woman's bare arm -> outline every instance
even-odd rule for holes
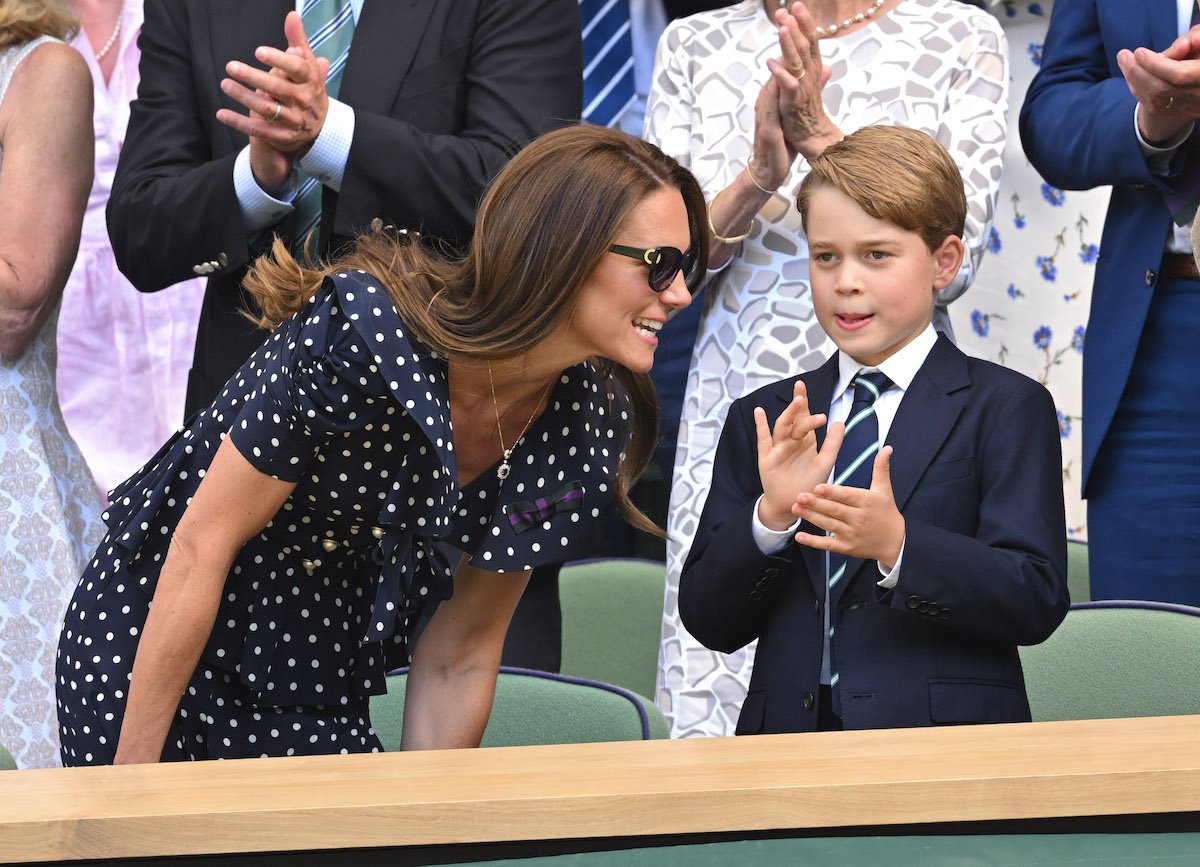
[[[453,598],[443,601],[418,640],[414,653],[406,693],[402,749],[435,749],[479,746],[490,714],[502,648],[512,614],[529,580],[530,571],[500,574],[473,567],[464,558],[455,573]]]
[[[181,695],[193,672],[212,629],[229,569],[242,545],[263,528],[279,510],[296,485],[261,474],[237,450],[229,438],[225,439],[175,530],[135,658],[126,711],[114,763],[158,762]]]
[[[38,46],[17,68],[0,109],[0,204],[0,338],[0,355],[11,358],[21,355],[54,308],[68,277],[78,250],[83,217],[93,177],[94,145],[92,122],[93,97],[91,76],[81,56],[72,48],[59,44]]]

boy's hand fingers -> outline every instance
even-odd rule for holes
[[[890,461],[893,450],[889,444],[880,449],[874,460],[871,487],[871,491],[885,494],[890,500],[894,500],[893,492],[890,475]]]
[[[754,407],[753,414],[756,431],[756,439],[758,459],[761,464],[769,457],[773,444],[772,433],[767,423],[765,410],[760,407]]]

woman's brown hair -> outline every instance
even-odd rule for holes
[[[651,144],[602,126],[572,126],[543,135],[519,152],[492,182],[478,209],[474,235],[466,257],[451,262],[416,243],[381,232],[360,238],[348,255],[326,266],[300,265],[277,239],[270,256],[255,263],[244,284],[262,309],[261,325],[272,327],[300,310],[328,273],[359,268],[378,277],[385,285],[403,321],[424,345],[450,358],[481,362],[518,357],[535,346],[573,313],[579,290],[638,204],[663,187],[679,190],[688,212],[691,242],[701,263],[708,260],[704,196],[692,174]],[[632,504],[627,493],[652,456],[657,436],[658,408],[649,374],[634,372],[605,359],[594,360],[604,379],[618,381],[633,403],[633,428],[615,484],[616,503],[623,516],[635,527],[661,536],[663,532]],[[689,277],[693,291],[703,275],[702,267]]]
[[[59,0],[3,0],[0,4],[0,49],[27,42],[47,34],[64,41],[72,37],[79,31],[79,19]]]

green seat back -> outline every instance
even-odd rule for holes
[[[1200,714],[1200,608],[1135,602],[1092,602],[1072,607],[1060,628],[1044,644],[1019,648],[1034,721]]]
[[[1089,567],[1088,562],[1088,547],[1087,543],[1068,540],[1067,544],[1068,560],[1068,585],[1071,602],[1076,603],[1090,601]]]
[[[581,562],[565,566],[560,572],[559,589],[562,612],[562,653],[560,670],[563,674],[617,685],[643,696],[654,696],[662,627],[665,563],[633,559],[607,559]]]
[[[11,754],[0,744],[0,771],[9,770],[15,770],[17,767],[15,760]]]
[[[505,668],[499,675],[491,716],[481,745],[485,747],[636,740],[667,737],[668,727],[661,711],[648,700],[613,686],[539,672]],[[386,750],[398,750],[402,729],[407,673],[398,673],[387,677],[388,694],[371,697],[370,706],[373,727]]]

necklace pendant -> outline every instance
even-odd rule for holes
[[[511,450],[504,450],[502,461],[497,470],[497,478],[504,481],[509,475],[511,471],[511,467],[509,460],[511,454]]]

